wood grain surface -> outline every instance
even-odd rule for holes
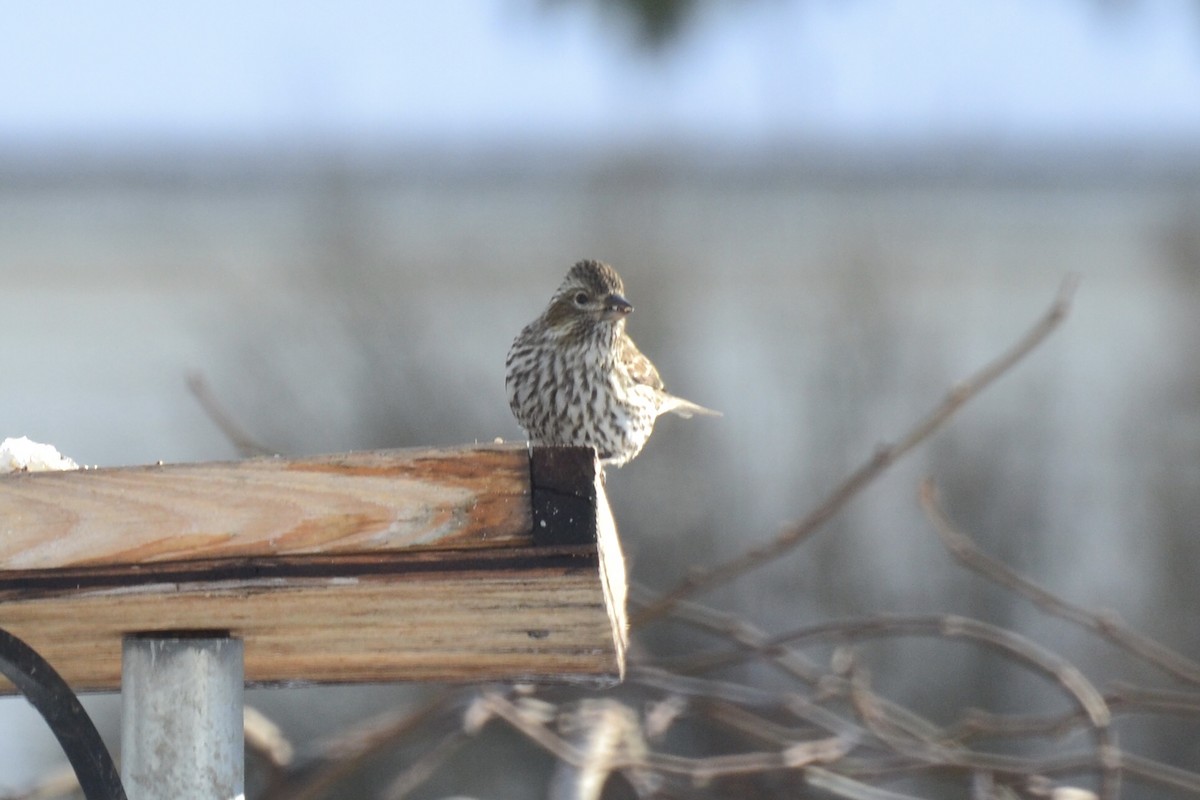
[[[419,680],[542,680],[609,684],[620,679],[625,661],[624,565],[600,475],[591,452],[577,449],[539,457],[547,486],[538,489],[525,445],[365,452],[315,457],[13,475],[0,478],[0,626],[30,643],[79,691],[118,690],[123,635],[219,630],[244,639],[247,683],[261,685]],[[533,495],[543,498],[535,518]]]
[[[34,646],[77,691],[119,690],[122,636],[129,633],[220,630],[245,640],[245,679],[251,684],[357,683],[408,680],[461,681],[510,680],[578,681],[599,684],[615,682],[620,672],[605,596],[596,577],[595,558],[582,557],[578,566],[353,578],[301,579],[146,585],[134,588],[100,589],[0,604],[4,627]]]
[[[263,458],[234,462],[99,469],[85,471],[18,474],[0,477],[0,570],[46,569],[77,565],[124,564],[186,559],[344,552],[381,552],[419,547],[451,548],[523,545],[531,543],[530,476],[529,456],[525,446],[494,446],[468,449],[372,451],[298,459]]]

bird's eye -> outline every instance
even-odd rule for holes
[[[588,301],[588,296],[585,292],[581,292],[576,294],[574,298],[574,302],[578,305],[582,306]]]

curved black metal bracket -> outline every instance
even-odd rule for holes
[[[25,697],[44,718],[65,752],[87,800],[126,800],[126,794],[112,758],[90,718],[69,686],[47,661],[18,637],[0,628],[0,671]]]

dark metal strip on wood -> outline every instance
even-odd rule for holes
[[[572,545],[595,544],[597,540],[597,499],[596,478],[598,466],[594,449],[590,447],[532,447],[531,452],[531,476],[533,519],[533,538],[535,545]]]
[[[19,638],[0,628],[0,671],[25,697],[44,718],[66,754],[87,800],[126,800],[126,795],[116,766],[94,725],[71,688],[46,660]]]
[[[494,550],[426,551],[315,556],[311,555],[154,562],[131,565],[114,565],[0,572],[0,600],[28,600],[39,596],[65,594],[86,590],[166,584],[209,583],[225,581],[250,581],[276,579],[388,578],[426,574],[474,572],[595,570],[598,566],[598,555],[594,544],[500,549]]]

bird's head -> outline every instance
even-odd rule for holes
[[[633,307],[624,296],[623,282],[618,274],[611,266],[595,260],[583,260],[572,267],[552,299],[545,313],[545,320],[550,327],[563,333],[584,334],[589,331],[620,331],[624,325],[625,318],[633,311]]]

